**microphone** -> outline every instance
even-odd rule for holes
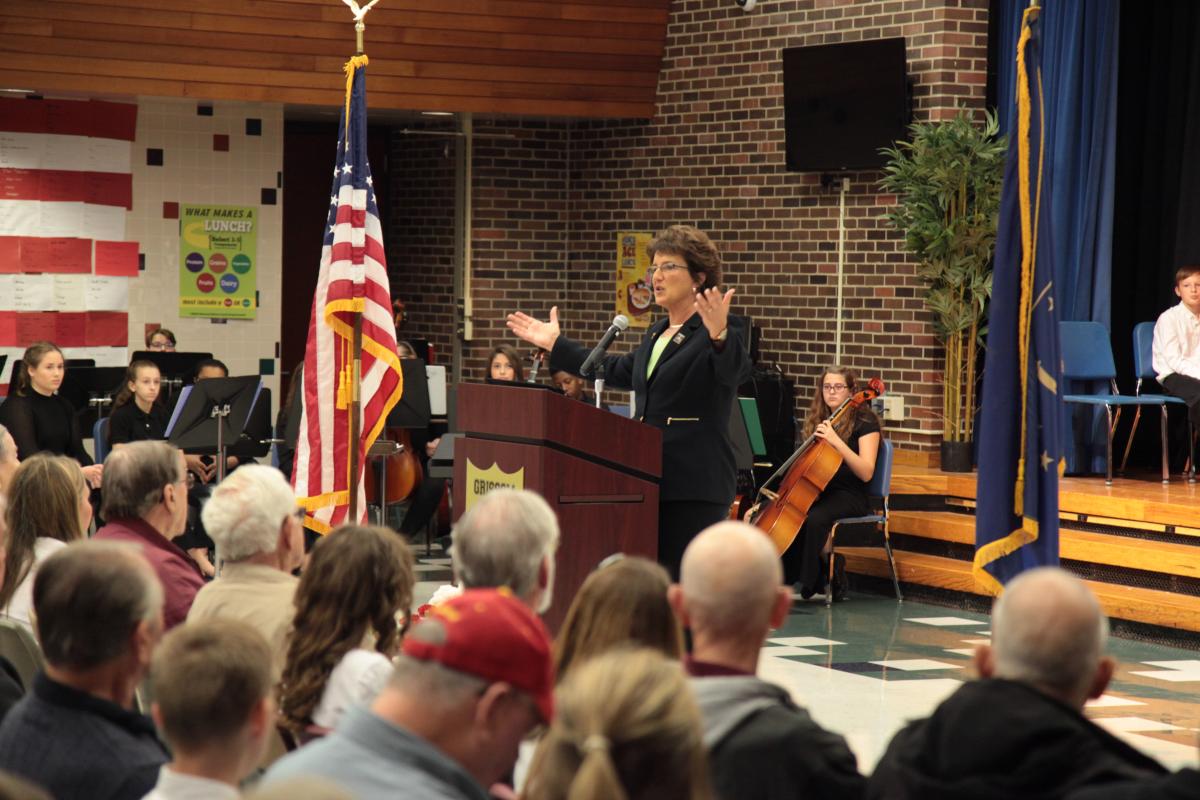
[[[629,321],[627,317],[619,314],[613,319],[612,323],[585,361],[580,370],[580,374],[585,377],[589,376],[594,370],[597,364],[620,333],[629,327]]]

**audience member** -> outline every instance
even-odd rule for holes
[[[92,520],[92,510],[89,500],[90,492],[78,463],[69,457],[38,454],[23,462],[13,478],[7,500],[5,552],[6,568],[0,584],[0,608],[5,616],[33,629],[31,617],[34,577],[41,562],[68,543],[83,538]]]
[[[460,519],[453,529],[451,554],[455,580],[463,589],[508,587],[515,595],[538,613],[544,613],[551,607],[555,569],[555,555],[559,540],[559,526],[553,511],[542,497],[531,491],[502,488],[490,491],[476,502]]]
[[[304,560],[304,536],[294,492],[279,470],[264,465],[250,464],[234,472],[215,488],[202,513],[205,527],[215,541],[221,568],[218,578],[200,589],[188,614],[189,621],[217,618],[238,620],[247,623],[265,637],[271,646],[272,682],[278,682],[286,659],[287,637],[294,614],[294,600],[298,579],[291,574]]]
[[[932,717],[912,723],[895,736],[870,780],[867,797],[930,800],[945,798],[1058,798],[1082,787],[1163,774],[1162,766],[1085,718],[1081,712],[1087,699],[1100,697],[1113,674],[1114,662],[1104,655],[1108,624],[1097,601],[1082,581],[1057,567],[1029,570],[1011,581],[992,609],[992,644],[978,647],[974,661],[982,679],[963,685],[934,711]]]
[[[281,717],[290,728],[301,733],[312,726],[333,730],[349,707],[368,703],[384,688],[392,672],[392,660],[402,635],[396,616],[409,614],[414,583],[412,554],[403,540],[388,528],[346,525],[334,530],[314,546],[295,595],[295,615],[279,692]]]
[[[713,797],[705,759],[700,716],[680,666],[653,650],[611,651],[576,666],[556,692],[557,716],[538,747],[522,797],[528,800],[656,800],[663,798],[702,800]]]
[[[33,588],[38,637],[45,659],[45,670],[36,676],[32,690],[0,723],[0,767],[41,785],[59,800],[138,800],[153,788],[159,767],[169,759],[150,719],[131,710],[136,688],[146,673],[154,648],[162,633],[163,591],[153,571],[135,549],[111,542],[76,542],[47,558],[40,566]]]
[[[166,635],[151,662],[151,676],[156,692],[152,715],[173,753],[172,761],[160,768],[156,786],[145,800],[178,800],[238,798],[238,785],[255,770],[274,732],[274,707],[271,699],[270,650],[265,638],[247,624],[230,620],[211,620],[183,625]]]
[[[196,563],[171,540],[183,533],[187,518],[188,476],[182,452],[162,441],[130,442],[107,456],[102,514],[108,523],[95,534],[95,539],[133,542],[138,544],[161,581],[166,597],[163,612],[166,628],[170,629],[184,620],[196,594],[205,582]]]
[[[512,769],[519,742],[534,726],[553,719],[553,672],[549,640],[541,621],[506,589],[468,591],[435,609],[407,635],[392,679],[370,707],[351,709],[341,727],[331,735],[306,746],[277,762],[267,773],[265,784],[296,777],[315,776],[329,779],[359,797],[456,798],[486,800],[488,788]]]
[[[638,557],[625,557],[601,567],[585,580],[571,604],[555,641],[555,660],[558,679],[562,681],[575,666],[591,657],[617,647],[633,645],[655,649],[670,659],[679,660],[683,651],[682,631],[668,601],[669,577],[665,569],[653,561]]]
[[[4,426],[0,424],[0,495],[6,494],[13,475],[20,464],[16,445],[12,436]]]
[[[145,341],[147,350],[162,352],[173,352],[176,350],[177,342],[175,334],[170,330],[163,327],[158,327],[146,334]]]
[[[5,657],[0,655],[0,722],[23,697],[25,693],[25,687],[20,674],[14,665]],[[5,505],[4,495],[0,493],[0,542],[4,541],[4,529],[3,520]],[[0,546],[0,582],[2,582],[5,569],[5,562],[4,549]],[[0,800],[4,800],[4,793],[0,790]]]
[[[360,800],[331,782],[310,777],[277,781],[263,788],[257,788],[245,797],[249,800]]]
[[[786,689],[755,677],[760,651],[769,632],[783,623],[790,609],[791,593],[783,584],[783,571],[776,549],[761,530],[740,522],[722,522],[708,528],[689,544],[682,561],[680,584],[671,588],[671,603],[693,636],[693,651],[686,664],[704,723],[704,736],[714,788],[721,797],[755,800],[762,798],[861,798],[866,781],[858,772],[855,758],[842,737],[823,729],[792,701]]]

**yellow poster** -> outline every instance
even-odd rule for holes
[[[524,471],[523,467],[511,473],[505,473],[495,462],[488,469],[481,469],[468,458],[466,469],[466,486],[465,511],[469,511],[476,501],[492,489],[501,488],[510,488],[520,490],[524,488]]]
[[[618,232],[616,242],[616,313],[627,315],[631,327],[645,328],[649,326],[653,301],[653,292],[645,273],[651,262],[645,251],[654,234],[649,232]]]

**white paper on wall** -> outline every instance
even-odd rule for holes
[[[73,171],[87,171],[89,167],[88,138],[74,135],[50,134],[45,134],[45,148],[41,164],[42,169]]]
[[[41,218],[39,228],[23,230],[22,236],[96,238],[83,234],[85,204],[81,202],[66,202],[24,201],[41,205]]]
[[[81,231],[77,236],[102,241],[125,241],[126,210],[120,207],[97,205],[84,205],[81,223]]]
[[[85,310],[87,301],[89,275],[79,274],[59,274],[54,276],[54,309],[62,311],[70,311]]]
[[[128,349],[123,347],[71,347],[63,349],[64,357],[72,359],[92,359],[97,367],[123,367],[128,365]]]
[[[11,274],[0,274],[0,311],[15,311],[15,275]]]
[[[127,311],[129,307],[129,278],[123,277],[95,276],[84,276],[87,280],[87,291],[85,303],[85,310],[92,311]]]
[[[13,169],[34,169],[43,168],[43,160],[45,149],[45,141],[41,135],[35,134],[0,131],[0,168]]]
[[[13,293],[15,310],[20,311],[48,311],[54,309],[55,276],[51,274],[18,274],[13,276],[14,280],[14,289]]]
[[[89,171],[116,173],[128,173],[132,171],[131,160],[132,144],[128,141],[98,138],[88,138],[87,158],[85,169]]]
[[[0,236],[14,236],[31,235],[30,231],[40,231],[42,204],[35,201],[0,199]]]

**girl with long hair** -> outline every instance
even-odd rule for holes
[[[75,410],[69,401],[57,394],[65,375],[65,360],[61,349],[50,341],[38,341],[29,346],[20,361],[13,366],[17,379],[16,391],[0,407],[0,421],[11,433],[21,460],[41,452],[70,456],[82,466],[87,483],[94,488],[101,484],[102,466],[96,464],[84,448]]]
[[[0,586],[0,606],[5,616],[32,628],[31,616],[33,583],[38,564],[69,542],[83,538],[92,520],[89,490],[79,464],[69,457],[38,454],[22,462],[16,471],[7,492],[5,571]]]
[[[522,797],[526,800],[708,800],[713,797],[702,735],[701,718],[681,666],[650,649],[632,650],[615,650],[580,664],[567,675],[556,692],[556,717],[537,749]]]
[[[848,367],[832,366],[823,371],[817,381],[802,431],[802,440],[814,436],[838,450],[844,461],[810,509],[804,524],[792,545],[783,556],[786,583],[799,585],[801,596],[807,599],[824,587],[830,548],[830,535],[834,520],[869,514],[867,486],[873,475],[881,439],[880,422],[867,403],[860,405],[854,413],[843,415],[836,426],[827,422],[832,413],[858,390],[856,373]],[[835,555],[834,575],[828,576],[834,600],[844,599],[846,588],[843,557]]]
[[[279,687],[279,708],[284,724],[298,733],[314,728],[333,729],[347,707],[368,702],[383,688],[392,672],[392,660],[402,636],[397,616],[409,614],[414,583],[412,553],[401,537],[389,529],[371,526],[344,525],[322,538],[313,548],[294,597],[296,612],[289,640],[286,663]]]
[[[108,425],[108,439],[111,446],[135,441],[164,439],[170,418],[167,409],[158,403],[161,384],[161,374],[157,365],[147,360],[135,360],[127,367],[123,386],[114,401]]]
[[[525,378],[521,358],[516,349],[508,345],[497,345],[491,352],[489,357],[487,378],[498,381],[523,382]]]

